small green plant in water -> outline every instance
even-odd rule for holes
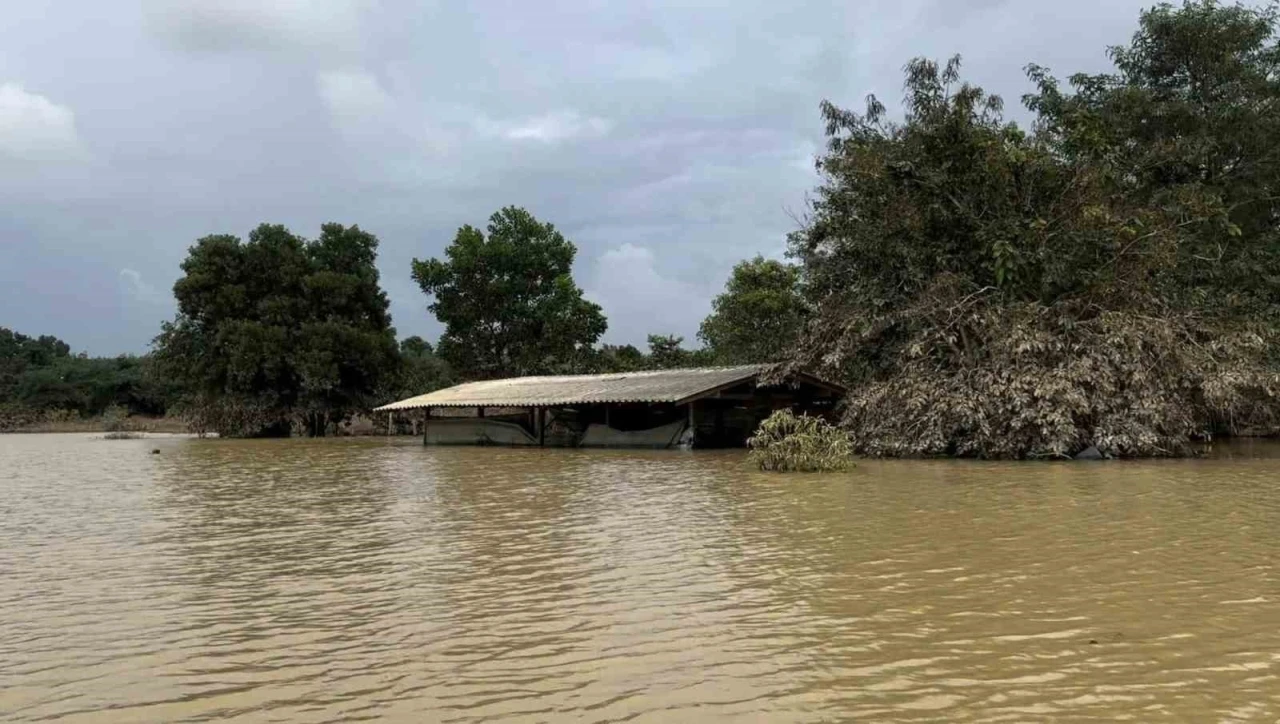
[[[754,436],[748,440],[749,459],[762,470],[781,472],[814,472],[846,470],[854,465],[852,458],[853,448],[847,433],[821,418],[804,415],[797,416],[786,408],[775,412],[761,423]]]

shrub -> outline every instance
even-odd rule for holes
[[[851,442],[846,432],[820,418],[806,415],[795,416],[790,410],[783,409],[775,412],[761,423],[754,436],[748,440],[749,459],[762,470],[780,472],[813,472],[845,470],[853,466]]]
[[[1116,457],[1182,456],[1195,454],[1199,440],[1244,431],[1270,433],[1280,429],[1280,376],[1270,358],[1280,346],[1280,336],[1262,319],[1235,323],[1171,313],[1086,312],[1066,303],[1047,306],[1032,302],[1017,304],[940,293],[887,315],[883,326],[868,330],[852,325],[837,330],[827,357],[852,380],[842,419],[857,454],[881,457],[955,456],[992,459],[1067,458],[1091,446]]]
[[[104,411],[103,418],[104,439],[111,440],[125,440],[143,437],[142,433],[134,429],[132,424],[128,417],[128,411],[119,405],[113,405]]]

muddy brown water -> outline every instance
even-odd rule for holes
[[[1269,445],[1229,448],[1210,460],[1071,464],[998,464],[967,462],[866,462],[847,475],[779,477],[750,472],[741,453],[425,448],[409,440],[235,441],[172,439],[107,441],[82,435],[0,436],[0,720],[113,722],[228,721],[631,722],[1044,721],[1102,720],[1275,721],[1280,714],[1280,449]]]

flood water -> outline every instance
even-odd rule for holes
[[[72,435],[0,436],[0,721],[574,722],[748,722],[1109,720],[1276,721],[1280,710],[1280,451],[1264,444],[1199,461],[1033,464],[874,461],[835,476],[774,476],[751,472],[740,453],[424,448],[410,440],[236,441],[175,439],[112,441]]]

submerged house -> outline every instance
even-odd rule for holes
[[[465,383],[380,407],[375,412],[416,414],[423,420],[425,445],[470,444],[561,447],[737,447],[743,445],[762,419],[781,407],[817,415],[829,411],[845,392],[841,387],[805,374],[790,375],[780,383],[762,384],[761,376],[771,368],[767,364],[586,375],[536,376]]]

